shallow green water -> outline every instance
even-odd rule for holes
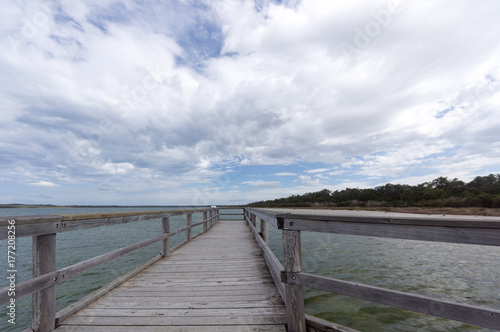
[[[463,303],[500,309],[500,248],[496,247],[428,242],[303,232],[302,237],[303,271],[320,275],[356,282]],[[462,323],[350,298],[312,289],[305,289],[306,313],[366,332],[390,331],[492,331]],[[271,247],[279,259],[282,256],[280,231],[272,231]],[[430,313],[438,311],[440,307],[432,306],[425,309]]]
[[[500,309],[500,248],[483,246],[450,244],[302,232],[303,267],[306,272],[460,302]],[[310,289],[305,289],[306,311],[310,314],[363,331],[490,331],[460,323],[402,310]],[[57,234],[57,268],[63,267],[160,234],[160,224],[159,219],[141,222]],[[58,311],[160,253],[160,245],[156,244],[133,253],[60,284],[56,287]],[[90,213],[94,212],[151,210],[151,208],[80,208],[76,209],[0,209],[0,215],[8,216],[17,215]],[[21,331],[31,325],[31,296],[17,300],[16,321],[15,327],[8,323],[5,306],[0,309],[0,331]],[[31,277],[31,238],[17,238],[16,256],[18,282]],[[280,231],[270,228],[270,246],[278,258],[282,257]],[[0,241],[1,260],[0,269],[5,276],[6,268],[6,241]],[[185,225],[185,215],[172,218],[171,230]],[[174,245],[186,238],[184,232],[171,239]],[[202,213],[193,215],[193,222],[201,221]],[[0,287],[8,286],[6,278],[1,278]],[[202,226],[198,226],[194,233],[200,232]],[[440,309],[429,307],[429,312]]]

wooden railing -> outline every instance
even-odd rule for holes
[[[420,215],[413,215],[392,217],[388,215],[365,212],[357,216],[352,215],[332,214],[280,213],[264,209],[245,208],[245,217],[263,253],[274,280],[287,307],[288,332],[304,331],[315,322],[308,321],[313,318],[305,314],[302,286],[308,287],[422,313],[492,329],[500,330],[500,310],[456,303],[429,297],[382,288],[302,272],[301,251],[301,231],[305,231],[417,240],[496,246],[500,246],[500,218],[483,218],[459,216],[447,217]],[[268,224],[282,230],[284,265],[283,267],[268,246]],[[256,230],[260,218],[260,233]],[[440,308],[431,312],[427,308]]]
[[[111,213],[67,215],[31,216],[0,217],[0,240],[8,239],[9,226],[15,225],[15,238],[32,236],[33,268],[33,278],[15,285],[15,300],[27,295],[33,294],[33,309],[32,330],[36,332],[47,332],[53,330],[57,322],[71,315],[92,299],[88,298],[78,306],[72,306],[56,313],[56,303],[55,288],[56,284],[74,277],[103,264],[137,250],[158,242],[162,243],[161,254],[142,266],[150,265],[159,259],[167,256],[173,251],[197,236],[207,231],[219,219],[219,209],[215,208],[205,209]],[[56,237],[57,233],[142,221],[151,219],[161,219],[162,225],[162,234],[154,237],[60,269],[56,270]],[[170,217],[186,215],[186,226],[174,230],[170,230]],[[170,237],[186,231],[186,239],[173,247],[170,246]],[[9,287],[0,290],[0,305],[4,305],[10,302]],[[203,231],[196,236],[192,236],[192,228],[203,224]],[[204,214],[201,222],[192,223],[192,214]],[[121,282],[139,271],[136,269],[121,278]],[[118,285],[120,280],[113,284]]]

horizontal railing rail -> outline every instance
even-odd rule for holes
[[[249,208],[245,208],[245,217],[261,248],[280,292],[284,292],[284,301],[286,305],[289,331],[305,331],[307,318],[305,314],[302,287],[308,287],[422,313],[458,321],[486,328],[500,330],[500,310],[446,301],[435,298],[377,287],[302,272],[301,251],[301,231],[306,231],[428,241],[496,246],[500,246],[500,218],[467,216],[408,215],[365,212],[343,214],[339,212],[310,214],[306,212],[298,213],[281,213],[277,211]],[[268,224],[282,230],[284,266],[278,261],[268,246],[268,242],[264,243],[257,235],[269,237],[264,233],[257,234],[257,219],[260,219],[261,229],[265,229]],[[427,310],[438,306],[439,310]],[[280,280],[274,277],[279,274]]]
[[[137,212],[63,215],[0,217],[0,240],[9,239],[8,234],[13,231],[16,238],[29,236],[33,237],[33,277],[25,281],[16,284],[15,300],[33,293],[33,309],[32,330],[36,332],[46,332],[51,331],[55,328],[56,318],[56,307],[55,288],[56,284],[74,277],[94,268],[130,253],[158,242],[162,242],[161,257],[169,256],[171,252],[210,229],[213,224],[219,220],[219,208],[214,208],[204,209]],[[56,234],[58,233],[133,222],[137,222],[152,219],[161,219],[162,225],[162,234],[134,244],[100,255],[66,267],[56,270]],[[186,215],[186,226],[170,231],[170,217]],[[0,290],[0,305],[4,305],[11,301],[11,293],[8,286]],[[170,248],[170,237],[186,231],[186,240]],[[203,214],[202,221],[192,224],[192,214]],[[192,228],[203,225],[203,231],[192,237]],[[67,309],[64,314],[65,318],[70,313]]]

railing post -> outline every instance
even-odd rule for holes
[[[267,222],[266,222],[262,219],[260,219],[260,230],[261,236],[264,242],[268,245],[269,243],[269,226]]]
[[[32,299],[33,311],[32,328],[34,332],[46,332],[53,331],[55,327],[56,303],[56,299],[55,286],[54,285],[40,291],[33,293]],[[56,270],[56,233],[43,235],[33,236],[32,244],[33,264],[33,278]]]
[[[206,232],[208,228],[207,222],[208,224],[207,217],[207,211],[204,211],[203,214],[203,222],[204,220],[203,227],[203,232]]]
[[[186,218],[187,226],[191,225],[192,221],[192,214],[190,213],[188,213]],[[191,228],[188,228],[187,231],[187,240],[191,242],[192,236]]]
[[[170,237],[168,237],[162,241],[162,256],[164,257],[168,257],[170,253]],[[162,218],[162,232],[165,233],[169,234],[170,232],[170,219],[169,217],[166,217]]]
[[[306,332],[305,312],[302,286],[298,285],[293,285],[285,283],[285,293],[287,314],[288,330],[290,332]],[[300,231],[294,230],[283,230],[282,233],[284,260],[284,268],[286,274],[292,274],[298,272],[302,272],[301,257],[301,235]]]
[[[210,210],[209,213],[209,228],[213,227],[212,226],[213,221],[212,220],[213,214],[213,210]]]

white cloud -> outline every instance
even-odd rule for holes
[[[247,181],[243,182],[243,184],[247,184],[257,188],[271,188],[278,187],[280,186],[280,182],[276,181],[270,181],[257,180],[253,181]]]
[[[176,2],[172,4],[102,1],[65,1],[61,7],[37,1],[4,4],[0,18],[0,38],[4,46],[0,55],[0,106],[2,110],[1,170],[10,177],[9,185],[36,183],[42,178],[72,192],[74,184],[92,184],[111,194],[103,199],[132,195],[133,190],[158,190],[163,187],[184,193],[173,197],[166,193],[157,201],[169,199],[189,200],[190,191],[232,174],[237,167],[305,164],[305,170],[288,192],[277,179],[253,183],[253,192],[269,195],[337,185],[328,176],[388,178],[401,181],[436,175],[469,178],[484,172],[500,172],[498,145],[500,93],[500,47],[497,41],[499,3],[483,0],[475,4],[463,1],[404,2],[401,12],[392,13],[387,22],[377,21],[388,9],[389,1],[367,1],[313,0],[281,3],[265,1],[256,6],[254,1],[203,2],[203,6],[191,6],[189,2]],[[235,187],[217,184],[219,197],[230,200]],[[293,172],[273,170],[274,177],[299,175],[294,167]],[[354,51],[346,55],[341,45],[353,45]],[[355,44],[368,36],[370,40],[361,48]],[[234,174],[231,183],[243,183]],[[346,178],[353,183],[364,183],[360,179]]]
[[[47,181],[37,181],[39,182],[32,183],[28,183],[28,185],[34,186],[49,187],[55,187],[60,185]]]
[[[323,173],[328,171],[331,169],[325,168],[320,168],[318,169],[307,170],[304,172],[311,174],[319,173]]]

